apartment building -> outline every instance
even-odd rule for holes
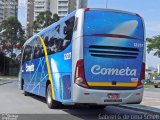
[[[49,11],[50,9],[50,1],[55,1],[53,0],[35,0],[34,3],[34,21],[39,14],[40,13],[45,11]]]
[[[13,16],[17,16],[18,4],[18,0],[0,0],[0,24],[4,19],[5,21],[8,17]]]
[[[0,0],[0,24],[3,20],[3,11],[4,13],[3,8],[3,4],[2,0]]]
[[[82,8],[87,7],[87,0],[35,0],[34,5],[34,21],[37,15],[38,16],[40,12],[46,11],[48,10],[52,12],[53,15],[55,13],[58,14],[61,18],[67,15],[71,12],[79,8]]]
[[[51,11],[53,15],[54,13],[59,14],[57,15],[61,17],[59,18],[62,18],[70,13],[75,10],[79,8],[82,8],[87,7],[87,0],[27,0],[27,18],[26,33],[27,37],[33,36],[32,35],[33,31],[31,27],[33,23],[34,20],[36,20],[36,18],[39,14],[40,13],[46,11]]]

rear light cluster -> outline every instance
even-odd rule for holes
[[[78,60],[77,63],[75,73],[75,79],[74,83],[75,83],[80,86],[84,88],[88,88],[88,86],[85,78],[84,71],[84,60],[80,59],[82,60]]]
[[[138,80],[137,88],[142,88],[143,86],[143,82],[145,78],[145,63],[142,63],[142,67],[141,74],[139,82]]]

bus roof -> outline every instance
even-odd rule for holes
[[[83,10],[83,11],[87,10],[85,11],[93,10],[97,10],[108,11],[117,12],[129,14],[134,15],[141,17],[139,14],[134,13],[126,11],[112,9],[98,8],[81,8],[83,9],[79,9],[74,11],[68,15],[56,22],[45,28],[38,33],[33,36],[26,41],[23,46],[24,46],[29,43],[38,36],[42,35],[49,30],[55,26],[56,26],[65,21],[71,17],[75,15],[78,10]]]

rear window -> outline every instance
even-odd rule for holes
[[[87,11],[85,12],[84,27],[84,35],[107,35],[105,34],[112,35],[121,35],[128,36],[132,38],[141,39],[143,40],[144,38],[144,31],[142,21],[140,17],[138,16],[125,13],[116,12],[110,11],[90,10],[92,11]]]

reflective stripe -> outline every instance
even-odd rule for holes
[[[48,56],[47,49],[44,42],[43,38],[41,36],[37,36],[40,38],[43,48],[45,56],[47,68],[48,73],[48,77],[52,87],[51,86],[52,90],[52,99],[54,100],[55,99],[54,88],[53,82],[52,79],[50,66]]]
[[[123,83],[117,82],[116,85],[113,85],[112,82],[87,82],[89,86],[110,86],[123,87],[136,87],[137,85],[137,83]]]

